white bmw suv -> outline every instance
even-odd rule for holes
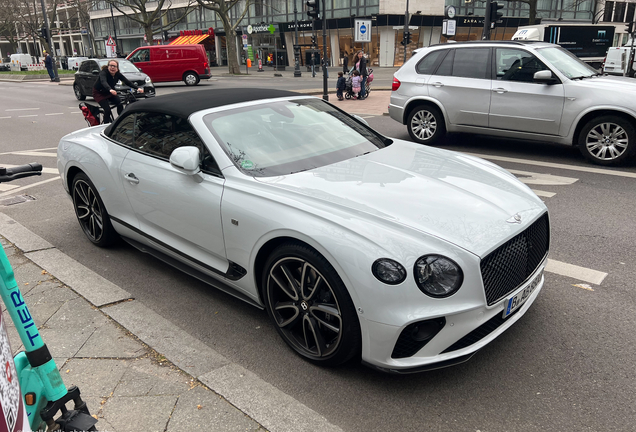
[[[448,132],[468,132],[502,137],[554,142],[578,146],[585,157],[595,163],[603,165],[618,165],[633,159],[636,152],[636,79],[623,77],[603,76],[560,46],[543,42],[523,41],[476,41],[432,46],[417,51],[394,75],[389,113],[392,118],[406,125],[411,138],[418,143],[433,144],[438,141]]]

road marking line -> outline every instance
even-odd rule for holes
[[[19,152],[14,152],[10,154],[17,155],[25,156],[48,157],[57,157],[57,153],[43,153],[35,151],[23,151]],[[56,169],[56,173],[57,175],[57,171]]]
[[[0,117],[0,119],[8,119],[13,118],[11,116],[8,116],[4,117]]]
[[[43,173],[47,174],[51,174],[58,175],[59,173],[58,169],[56,168],[51,168],[43,167],[42,172]],[[3,164],[2,166],[6,168],[13,168],[18,166],[20,165],[13,165]]]
[[[60,176],[56,176],[56,177],[39,182],[35,183],[15,189],[8,192],[0,193],[0,197],[5,197],[3,196],[11,195],[17,192],[24,190],[43,184],[57,180],[61,178]]]
[[[29,150],[27,151],[36,152],[52,150],[57,150],[57,147],[51,147],[49,148],[35,149]],[[20,153],[20,151],[16,152],[14,151],[10,151],[12,152],[8,152],[0,153],[0,155],[9,155],[13,154]]]
[[[520,181],[526,184],[541,185],[552,185],[550,186],[570,185],[578,181],[578,178],[565,177],[548,174],[537,173],[517,170],[507,170],[516,175]]]
[[[31,117],[35,117],[39,115],[24,115],[22,116],[18,116],[18,118]]]
[[[64,113],[51,113],[47,114],[44,115],[48,116],[61,115],[64,115]]]
[[[20,186],[15,185],[3,184],[0,184],[0,191],[6,191],[17,188],[18,187]]]
[[[483,159],[508,162],[530,165],[540,166],[554,168],[576,171],[599,174],[618,176],[632,178],[636,178],[636,173],[621,171],[612,171],[599,168],[586,167],[582,167],[570,165],[521,159],[497,156],[472,153],[465,153],[465,154],[482,158]]]
[[[578,266],[557,261],[549,258],[545,270],[545,271],[573,278],[582,281],[598,285],[600,285],[607,275],[607,273],[602,272]]]
[[[24,108],[22,109],[7,109],[4,111],[19,111],[34,110],[38,110],[41,108]]]
[[[537,196],[550,198],[556,195],[556,193],[549,192],[540,190],[532,189],[531,189]]]

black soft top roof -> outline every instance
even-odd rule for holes
[[[188,118],[192,113],[206,109],[263,99],[297,96],[301,96],[302,94],[295,92],[271,89],[247,88],[238,88],[236,89],[214,89],[196,90],[183,92],[142,100],[128,106],[125,112],[153,111],[185,118]]]

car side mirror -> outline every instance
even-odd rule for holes
[[[198,148],[193,146],[186,146],[175,149],[170,156],[170,163],[172,167],[187,175],[197,175],[200,171],[200,152]]]
[[[533,80],[536,82],[548,84],[553,84],[558,82],[557,78],[553,76],[552,72],[549,70],[543,70],[536,72],[533,76]]]
[[[99,70],[93,70],[90,72],[94,75],[99,75]]]

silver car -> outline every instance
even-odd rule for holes
[[[602,165],[619,165],[633,158],[636,151],[636,82],[632,78],[603,76],[560,46],[543,42],[523,41],[479,41],[431,46],[417,51],[394,75],[389,113],[392,118],[406,125],[411,138],[418,143],[435,144],[448,132],[464,132],[559,143],[578,146],[584,156],[592,162]]]

